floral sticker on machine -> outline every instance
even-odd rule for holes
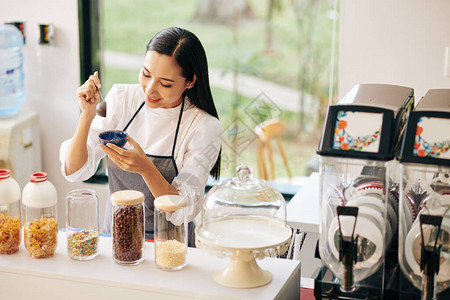
[[[355,112],[351,111],[338,111],[337,113],[335,130],[334,134],[333,149],[349,151],[370,152],[377,153],[379,150],[381,129],[383,118],[383,114],[379,113]]]
[[[450,159],[450,131],[446,129],[450,128],[450,119],[427,117],[419,117],[417,123],[413,153],[415,156],[422,157],[428,157],[444,159]]]

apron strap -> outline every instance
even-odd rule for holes
[[[176,129],[175,134],[171,156],[173,158],[175,153],[176,143],[180,125],[182,117],[185,101],[183,100],[178,120]],[[145,104],[145,100],[139,107],[127,124],[124,128],[123,131],[126,131],[127,129],[135,118],[144,105]]]
[[[175,156],[175,151],[177,138],[180,126],[185,103],[184,99],[183,99],[179,116],[175,133],[172,151],[171,156],[169,157],[172,161],[175,168],[176,174],[177,176],[178,174],[178,169],[176,165]],[[145,100],[139,107],[134,114],[122,131],[126,131],[126,130],[130,125],[135,118],[136,116],[145,104]],[[195,119],[196,115],[194,118]]]
[[[135,118],[139,111],[141,110],[145,103],[145,101],[144,101],[137,110],[127,124],[124,128],[123,131],[126,131],[129,126]]]
[[[172,153],[171,156],[173,160],[174,158],[175,150],[177,138],[181,121],[184,107],[185,102],[184,99],[183,99],[181,108],[177,125],[176,129],[175,134],[173,145]]]

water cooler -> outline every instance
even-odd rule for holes
[[[401,172],[400,191],[399,240],[398,254],[401,271],[399,286],[401,299],[410,299],[413,294],[418,299],[440,299],[450,299],[450,152],[450,89],[429,90],[409,116],[401,150],[398,157]]]
[[[385,295],[385,288],[390,282],[396,263],[390,263],[391,255],[396,262],[397,252],[390,249],[396,248],[398,223],[399,202],[398,165],[395,158],[408,114],[414,106],[414,92],[412,88],[391,85],[375,84],[359,84],[354,87],[335,105],[329,106],[321,140],[318,150],[320,165],[320,201],[319,252],[322,265],[316,278],[314,292],[316,299],[328,298],[337,299],[382,299]]]
[[[20,110],[16,115],[4,118],[0,118],[0,169],[6,168],[11,170],[11,175],[19,184],[22,190],[28,181],[29,183],[30,174],[42,171],[41,162],[40,132],[39,127],[39,118],[38,113],[34,111]]]

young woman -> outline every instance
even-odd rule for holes
[[[105,118],[96,115],[96,107],[99,102],[99,95],[97,87],[101,87],[97,72],[78,88],[77,95],[81,113],[78,125],[73,137],[63,142],[60,151],[60,157],[62,173],[70,182],[86,180],[96,172],[100,160],[107,154],[107,162],[110,193],[120,190],[130,189],[142,191],[145,196],[145,222],[146,238],[153,238],[154,198],[167,194],[181,194],[186,197],[190,206],[188,218],[191,222],[200,211],[203,203],[203,193],[210,172],[216,179],[220,172],[221,127],[210,90],[206,55],[200,40],[192,33],[182,28],[172,27],[161,31],[152,38],[147,46],[144,62],[139,74],[139,84],[115,84],[106,97],[107,107],[107,114]],[[99,144],[98,135],[102,131],[115,129],[125,130],[129,135],[128,146],[120,148],[112,144],[103,145]],[[111,225],[111,203],[107,200],[103,231],[109,234]],[[193,246],[193,224],[190,223],[189,245]]]

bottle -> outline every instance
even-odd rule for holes
[[[67,252],[70,257],[77,260],[86,260],[93,259],[98,253],[99,228],[98,213],[98,199],[95,191],[88,189],[77,189],[69,192],[66,198],[66,226],[67,248]]]
[[[184,196],[176,195],[163,195],[155,199],[154,204],[155,208],[154,221],[155,262],[158,268],[169,271],[174,271],[183,269],[186,265],[186,258],[188,243],[188,224],[184,208],[188,205]]]
[[[144,218],[144,194],[138,191],[132,190],[124,190],[115,192],[111,195],[112,209],[112,236],[113,240],[112,255],[114,260],[118,263],[135,265],[140,263],[144,258],[145,227]]]
[[[14,115],[18,112],[25,100],[25,98],[23,64],[23,56],[22,51],[23,41],[23,37],[19,29],[12,25],[4,24],[0,26],[0,117],[6,117]]]
[[[19,251],[21,226],[20,215],[20,205],[21,191],[18,183],[14,179],[10,177],[11,171],[7,169],[2,169],[0,172],[0,254],[11,254]]]
[[[22,194],[23,207],[24,239],[25,246],[32,258],[45,258],[53,255],[57,245],[57,235],[58,231],[57,216],[57,194],[56,189],[52,183],[47,180],[47,173],[43,172],[40,172],[31,174],[31,180],[24,188]]]

